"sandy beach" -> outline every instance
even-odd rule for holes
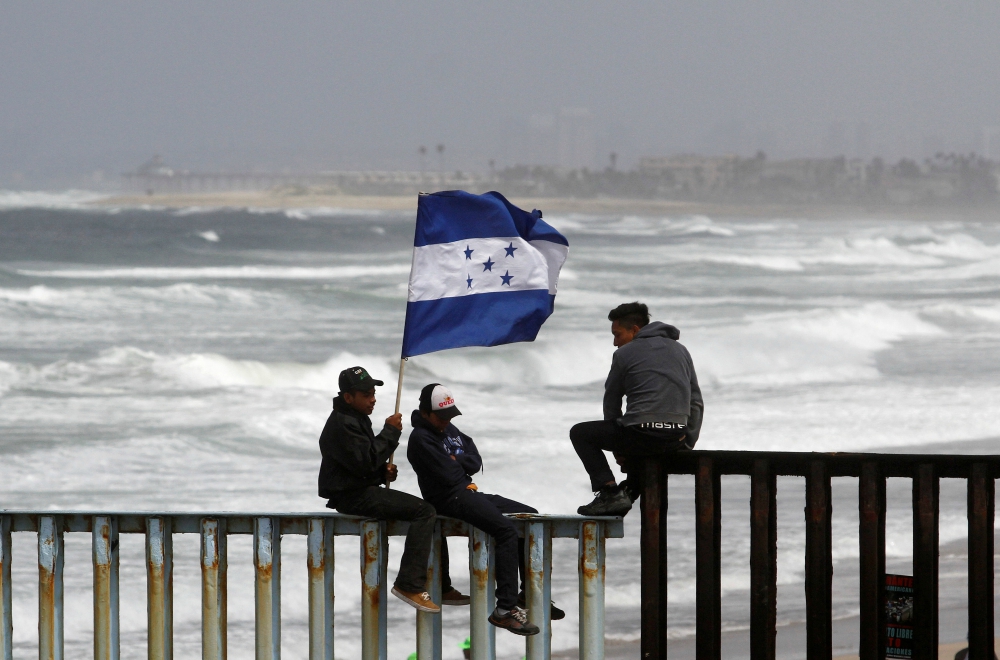
[[[711,217],[824,218],[840,217],[935,218],[960,216],[986,220],[1000,220],[1000,207],[983,208],[880,206],[818,204],[716,203],[689,201],[608,198],[533,198],[511,197],[513,203],[525,209],[539,208],[548,213],[597,215],[608,214],[655,215],[703,215]],[[127,194],[110,196],[91,203],[97,208],[131,207],[147,207],[172,209],[189,208],[338,209],[400,211],[416,211],[417,196],[376,196],[323,194],[319,192],[291,193],[278,190],[263,191],[235,191],[204,193]]]

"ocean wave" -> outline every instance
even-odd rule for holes
[[[282,212],[288,219],[303,220],[309,220],[313,218],[328,217],[358,216],[373,217],[380,217],[391,214],[393,212],[376,209],[356,209],[340,207],[309,207],[307,208],[294,208],[286,209]]]
[[[72,189],[62,192],[0,190],[0,210],[35,208],[75,210],[92,209],[91,204],[108,197],[108,195],[96,192]]]
[[[14,272],[27,277],[78,279],[136,279],[159,280],[224,279],[306,280],[330,280],[408,274],[411,266],[407,263],[378,266],[285,267],[277,266],[183,267],[143,267],[47,270],[20,269]]]
[[[105,316],[110,310],[125,311],[149,311],[149,304],[167,303],[216,307],[222,305],[232,305],[242,308],[255,308],[266,302],[274,302],[280,298],[279,294],[243,288],[229,287],[212,284],[198,284],[185,282],[156,287],[141,287],[137,286],[117,287],[108,286],[57,288],[41,285],[35,285],[25,288],[0,288],[0,307],[25,308],[31,310],[46,310],[93,311]]]

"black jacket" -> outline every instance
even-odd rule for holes
[[[482,460],[472,438],[460,432],[453,424],[449,424],[443,433],[438,431],[415,410],[411,416],[412,430],[408,440],[407,457],[417,476],[422,498],[434,505],[442,502],[472,483],[471,475],[481,470]]]
[[[384,484],[386,480],[385,467],[388,459],[398,445],[401,431],[386,425],[378,435],[374,434],[370,418],[352,408],[339,396],[333,400],[333,410],[322,432],[319,442],[322,455],[322,462],[319,474],[318,487],[319,497],[333,498],[337,492]]]
[[[616,350],[605,386],[604,419],[628,426],[649,422],[664,422],[686,424],[688,428],[688,445],[693,446],[700,432],[704,406],[692,359],[686,348],[678,342],[680,332],[673,326],[659,322],[651,322],[642,328],[631,342]],[[627,412],[622,413],[622,396],[627,397]]]

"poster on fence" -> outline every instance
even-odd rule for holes
[[[914,599],[913,576],[886,574],[885,592],[886,634],[886,649],[885,658],[913,658],[913,635]]]

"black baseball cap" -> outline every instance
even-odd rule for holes
[[[383,381],[374,379],[370,376],[366,369],[360,366],[356,366],[344,370],[340,372],[338,381],[341,392],[347,392],[356,390],[365,391],[373,389],[377,386],[385,385]]]

